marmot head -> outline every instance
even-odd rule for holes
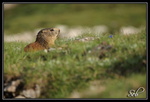
[[[40,30],[37,35],[36,42],[41,42],[39,43],[43,42],[48,44],[49,45],[53,45],[54,41],[56,40],[60,33],[60,29],[56,28],[46,28],[41,30]]]

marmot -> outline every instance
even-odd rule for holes
[[[24,49],[25,52],[39,51],[40,50],[49,49],[53,44],[54,46],[54,43],[60,33],[60,29],[56,28],[46,28],[41,30],[40,30],[37,35],[36,40],[36,41],[26,46]]]

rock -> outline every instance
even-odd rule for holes
[[[98,56],[99,58],[100,59],[101,59],[106,56],[107,52],[108,54],[108,51],[112,49],[112,45],[107,44],[106,42],[102,42],[102,43],[92,49],[88,51],[88,54],[93,55],[91,56],[95,55],[93,56]]]
[[[41,90],[39,86],[40,85],[35,85],[35,87],[36,88],[32,89],[23,90],[22,95],[26,97],[27,98],[36,98],[40,96]]]
[[[144,59],[143,61],[142,59],[143,64],[147,65],[145,64],[148,62]]]
[[[94,26],[92,29],[92,32],[97,35],[98,35],[108,32],[108,27],[104,25],[96,25],[98,26]]]
[[[23,93],[24,96],[28,98],[36,98],[36,94],[34,90],[32,89],[27,89],[29,90],[24,90]]]
[[[21,96],[23,95],[19,95],[14,98],[25,98],[27,97]]]
[[[16,92],[17,87],[18,87],[21,82],[21,81],[22,80],[18,79],[14,81],[11,81],[8,85],[7,83],[4,89],[4,92]]]
[[[93,37],[86,37],[84,38],[80,38],[76,39],[76,41],[87,42],[88,41],[95,40],[95,38]]]
[[[16,86],[11,85],[9,86],[5,88],[4,87],[4,91],[9,92],[15,92],[16,90]]]
[[[44,49],[44,52],[47,53],[49,51],[46,49]]]
[[[121,27],[120,32],[121,34],[126,35],[135,34],[139,33],[144,29],[142,27],[138,28],[137,28],[133,26],[127,26],[125,27]]]
[[[59,50],[63,50],[62,49],[61,47],[57,48],[54,48],[44,49],[44,52],[47,53],[51,51]]]
[[[27,89],[25,90],[23,89],[24,85],[23,80],[20,78],[12,78],[9,80],[8,81],[6,77],[4,83],[4,96],[2,97],[7,98],[36,98],[40,96],[41,90],[39,85],[35,84],[33,88]]]

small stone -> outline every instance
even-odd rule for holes
[[[52,51],[56,50],[56,48],[49,48],[48,51]]]
[[[29,90],[24,90],[23,93],[24,96],[28,98],[36,98],[36,94],[34,90],[32,89],[27,89]]]
[[[10,85],[12,86],[8,86],[5,90],[4,88],[4,91],[11,92],[15,92],[16,90],[16,86]]]
[[[96,39],[93,37],[84,37],[86,38],[81,38],[75,39],[78,41],[85,42],[90,41]]]
[[[35,87],[36,88],[32,89],[23,90],[22,94],[26,97],[29,98],[36,98],[40,96],[41,91],[39,85],[35,85]]]
[[[26,98],[26,97],[19,95],[14,98]]]
[[[98,56],[99,58],[100,59],[101,59],[107,56],[107,53],[109,53],[109,50],[110,52],[113,47],[111,44],[110,46],[107,42],[103,42],[98,45],[94,47],[90,50],[89,49],[88,53],[93,56]]]
[[[18,87],[21,82],[21,80],[19,79],[14,81],[13,81],[4,88],[4,91],[7,92],[15,92],[17,87]]]
[[[21,80],[19,79],[15,81],[12,81],[12,85],[17,86],[21,83]]]
[[[44,49],[44,52],[47,53],[49,51],[46,49]]]
[[[141,61],[144,63],[142,64],[146,64],[146,60]]]

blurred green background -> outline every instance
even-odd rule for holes
[[[125,26],[136,26],[134,27],[146,26],[146,3],[136,4],[108,4],[103,4],[99,3],[101,4],[19,4],[13,8],[12,9],[8,9],[4,11],[4,33],[7,34],[11,34],[20,33],[26,31],[33,30],[38,28],[53,27],[57,25],[66,25],[71,27],[74,26],[86,26],[91,27],[97,25],[105,25],[109,27],[110,34],[111,33],[115,32],[113,31],[118,31],[120,27]]]

